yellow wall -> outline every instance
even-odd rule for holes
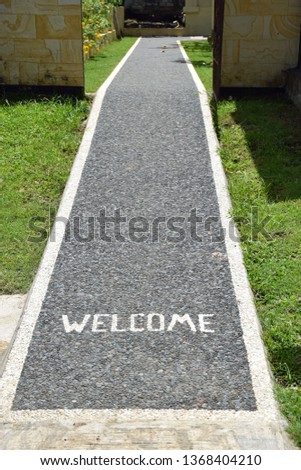
[[[213,18],[212,11],[212,6],[213,0],[186,0],[185,3],[184,12],[186,16],[186,25],[184,35],[194,35],[211,36],[213,27],[212,22]]]
[[[0,84],[16,85],[69,86],[77,86],[82,87],[84,83],[81,29],[81,0],[0,0]]]
[[[221,83],[222,87],[277,87],[283,85],[285,79],[283,70],[297,66],[301,15],[301,0],[225,0],[224,36],[223,41],[223,57]]]

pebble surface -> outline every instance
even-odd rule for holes
[[[66,233],[70,235],[63,241],[34,332],[13,403],[13,410],[97,409],[257,410],[233,285],[219,218],[219,211],[198,92],[175,40],[171,38],[151,38],[142,40],[107,90],[88,157],[77,192]],[[127,219],[118,233],[108,222],[106,234],[112,241],[105,241],[101,233],[99,218],[103,209],[111,217],[118,208]],[[202,219],[198,226],[201,241],[192,239],[189,217],[195,208]],[[67,333],[63,320],[81,323],[85,315],[89,315],[84,331]],[[183,227],[185,237],[166,224],[173,216],[181,219],[173,220],[174,226]],[[146,326],[151,314],[157,314],[151,329]],[[199,322],[200,316],[207,323],[202,331]],[[191,319],[182,323],[176,320],[185,315]],[[132,231],[143,226],[144,232]],[[160,216],[162,223],[153,222]],[[129,221],[139,217],[130,226]]]

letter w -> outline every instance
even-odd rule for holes
[[[64,323],[65,332],[68,333],[75,331],[75,332],[80,333],[82,332],[91,316],[92,315],[86,314],[84,317],[84,318],[81,323],[74,322],[72,323],[69,322],[69,319],[67,315],[62,315],[63,325]]]

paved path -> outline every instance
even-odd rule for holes
[[[56,240],[49,243],[42,266],[25,310],[24,321],[2,381],[3,411],[8,417],[10,436],[5,445],[9,449],[27,427],[43,428],[47,435],[31,446],[64,447],[54,439],[70,433],[70,420],[85,420],[95,438],[95,417],[103,423],[95,447],[105,447],[109,428],[112,446],[123,448],[170,446],[165,438],[159,444],[150,431],[166,426],[171,430],[176,419],[178,430],[185,430],[186,439],[175,437],[171,447],[215,446],[202,437],[200,422],[206,421],[214,436],[220,436],[220,429],[228,429],[230,438],[220,445],[230,448],[283,448],[288,445],[283,434],[272,394],[270,380],[237,240],[229,234],[229,220],[226,213],[228,200],[213,137],[210,121],[204,123],[197,86],[175,39],[167,38],[142,39],[106,91],[82,172],[74,170],[62,203],[60,226],[64,225],[62,214],[68,214],[68,221],[62,243],[55,231]],[[139,437],[136,443],[119,433],[124,429],[149,429],[149,440]],[[85,434],[78,433],[78,447],[87,446]],[[45,421],[56,421],[56,431],[51,434]],[[206,114],[205,96],[201,90],[203,110]],[[113,421],[118,430],[117,435],[110,427]],[[88,133],[93,131],[92,116],[88,128]],[[246,433],[245,423],[249,424],[250,434]]]

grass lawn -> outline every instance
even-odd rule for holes
[[[213,64],[212,47],[210,43],[206,40],[207,41],[188,41],[182,42],[182,46],[183,46],[189,58],[192,62],[195,69],[201,79],[203,84],[208,92],[212,93],[212,68]]]
[[[300,345],[301,319],[301,137],[301,112],[281,93],[261,96],[246,96],[240,99],[226,99],[218,102],[216,124],[221,146],[220,154],[227,174],[235,221],[240,232],[245,263],[256,304],[263,331],[263,336],[276,382],[275,388],[282,410],[289,422],[289,430],[296,443],[301,447],[301,349]],[[208,42],[192,42],[182,44],[208,91],[212,89],[210,79],[208,87]]]
[[[86,92],[90,93],[94,93],[106,79],[124,56],[133,44],[136,42],[137,38],[126,37],[121,40],[114,41],[110,45],[103,50],[95,57],[85,62],[85,84]]]
[[[87,117],[90,105],[88,100],[78,100],[60,97],[49,98],[33,96],[15,96],[7,95],[0,98],[0,192],[1,202],[0,223],[1,237],[0,248],[1,254],[0,293],[4,294],[27,292],[33,280],[44,249],[51,222],[57,209],[75,156],[83,134],[83,122]],[[95,91],[108,76],[137,38],[126,38],[121,41],[114,42],[96,58],[85,63],[87,91]],[[33,243],[28,239],[40,235],[32,230],[33,224],[40,227],[46,232],[39,243]]]
[[[80,129],[81,121],[86,118],[88,110],[88,100],[80,101],[64,98],[36,99],[23,96],[19,98],[8,97],[0,99],[0,150],[1,160],[0,164],[1,184],[1,254],[2,252],[0,287],[2,293],[26,292],[31,284],[45,245],[45,241],[38,243],[33,243],[28,240],[29,236],[35,234],[30,232],[30,222],[37,218],[45,219],[40,225],[47,229],[47,224],[49,209],[57,208],[75,155],[83,134]]]

